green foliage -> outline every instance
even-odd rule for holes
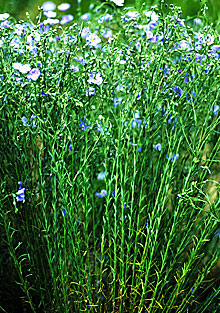
[[[216,30],[208,24],[205,9],[201,11],[200,20],[183,21],[178,8],[172,7],[165,13],[164,7],[156,7],[153,12],[143,6],[136,13],[126,9],[121,11],[113,4],[95,6],[92,12],[91,23],[79,19],[71,26],[44,25],[40,13],[35,26],[30,20],[18,23],[9,18],[2,22],[0,29],[0,95],[1,107],[0,122],[1,192],[0,196],[2,247],[1,267],[11,271],[14,291],[19,286],[24,308],[28,308],[33,312],[167,312],[219,312],[219,237],[220,202],[219,193],[219,119],[219,36]],[[9,310],[10,299],[5,291],[3,310]],[[8,292],[7,274],[1,271],[2,283]],[[89,35],[84,27],[89,27]]]

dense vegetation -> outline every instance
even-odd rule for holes
[[[62,18],[44,16],[41,9],[36,24],[29,20],[17,22],[7,14],[0,14],[0,128],[1,191],[0,195],[1,269],[1,309],[5,312],[101,312],[194,312],[219,312],[220,201],[219,188],[220,137],[219,133],[220,57],[219,33],[208,23],[205,4],[199,17],[186,22],[179,7],[169,6],[166,14],[163,5],[150,8],[144,5],[138,10],[127,8],[120,10],[119,0],[93,6],[90,13],[72,21],[71,16],[64,13]]]

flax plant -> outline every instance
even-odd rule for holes
[[[0,121],[1,187],[0,204],[1,208],[2,268],[11,272],[11,279],[1,270],[1,287],[5,289],[1,306],[3,312],[16,312],[9,298],[19,296],[21,309],[30,312],[135,312],[140,313],[167,312],[219,312],[219,258],[220,254],[219,205],[219,149],[220,145],[219,128],[219,82],[220,58],[219,33],[208,24],[205,11],[202,23],[195,28],[181,17],[180,8],[171,6],[165,12],[163,3],[151,9],[143,5],[137,10],[121,9],[114,0],[110,5],[102,4],[91,9],[88,16],[58,24],[53,21],[43,21],[42,11],[36,25],[31,20],[18,22],[5,14],[0,25],[0,94],[1,108]]]

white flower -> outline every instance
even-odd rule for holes
[[[44,22],[45,25],[49,24],[50,25],[54,25],[59,23],[59,19],[55,19],[49,18],[48,19],[44,21]]]
[[[68,3],[63,3],[58,6],[58,10],[63,11],[65,11],[69,9],[71,5]]]
[[[148,11],[145,13],[146,17],[152,18],[150,19],[154,22],[158,21],[159,17],[154,11]]]
[[[48,1],[44,3],[43,3],[42,7],[43,11],[53,11],[56,7],[56,6],[52,1]]]
[[[4,14],[0,14],[0,21],[6,20],[10,15],[8,14],[10,13],[2,13]]]
[[[207,45],[210,45],[214,43],[214,36],[209,34],[208,33]]]
[[[55,18],[57,14],[56,12],[52,11],[45,11],[44,14],[47,18]]]
[[[95,48],[99,46],[99,44],[101,41],[101,40],[96,34],[93,33],[89,34],[86,38],[86,40],[89,46],[91,47],[95,47]]]
[[[111,0],[109,1],[113,2],[118,6],[123,6],[124,4],[124,0]]]

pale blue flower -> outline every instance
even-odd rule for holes
[[[86,38],[88,35],[89,37],[90,31],[89,27],[85,27],[82,29],[81,36],[82,38]]]
[[[24,126],[30,126],[28,123],[28,119],[26,117],[22,117],[22,122]]]
[[[106,196],[107,194],[106,190],[104,189],[102,189],[100,193],[98,192],[96,192],[96,196],[98,197],[102,197],[101,198]]]
[[[119,98],[114,98],[114,106],[115,108],[122,102],[123,98],[121,97],[117,97]]]
[[[129,11],[126,13],[126,17],[124,19],[125,22],[133,21],[134,20],[139,16],[139,13],[135,11]]]
[[[75,66],[71,66],[70,69],[74,72],[78,72],[79,70],[79,68]]]
[[[108,29],[106,29],[102,32],[102,36],[107,39],[112,37],[113,35],[113,34],[112,30]]]
[[[73,20],[73,16],[70,14],[68,15],[66,15],[62,16],[62,21],[61,19],[60,24],[64,25],[65,24],[71,22]]]
[[[104,133],[104,129],[102,125],[100,123],[96,123],[97,129],[99,132]]]
[[[219,110],[219,105],[214,105],[213,111],[214,115],[217,115]]]
[[[162,146],[161,145],[160,143],[157,144],[152,146],[156,149],[154,150],[161,151]]]
[[[106,175],[106,172],[100,172],[97,177],[98,180],[104,180]]]
[[[95,94],[95,88],[89,87],[86,91],[86,96],[91,96]]]
[[[91,15],[91,13],[87,13],[83,14],[80,18],[81,20],[86,21],[90,19]]]
[[[188,50],[189,50],[190,47],[188,42],[185,40],[181,40],[178,45],[177,48],[177,49]]]
[[[35,68],[33,69],[29,72],[27,76],[28,80],[36,81],[39,77],[41,73],[39,69]]]
[[[126,60],[122,58],[120,61],[121,66],[122,65],[126,64]]]
[[[149,11],[145,13],[146,17],[151,18],[152,21],[154,22],[158,21],[159,17],[160,16],[153,11]]]
[[[103,16],[98,20],[98,23],[102,23],[108,21],[110,21],[113,17],[113,15],[107,14]]]
[[[85,59],[83,57],[77,58],[78,57],[74,57],[75,61],[83,65],[85,65]]]
[[[102,78],[100,73],[98,73],[100,72],[96,73],[92,72],[94,73],[89,73],[89,79],[87,81],[88,83],[93,84],[99,85],[103,82],[103,78]]]

